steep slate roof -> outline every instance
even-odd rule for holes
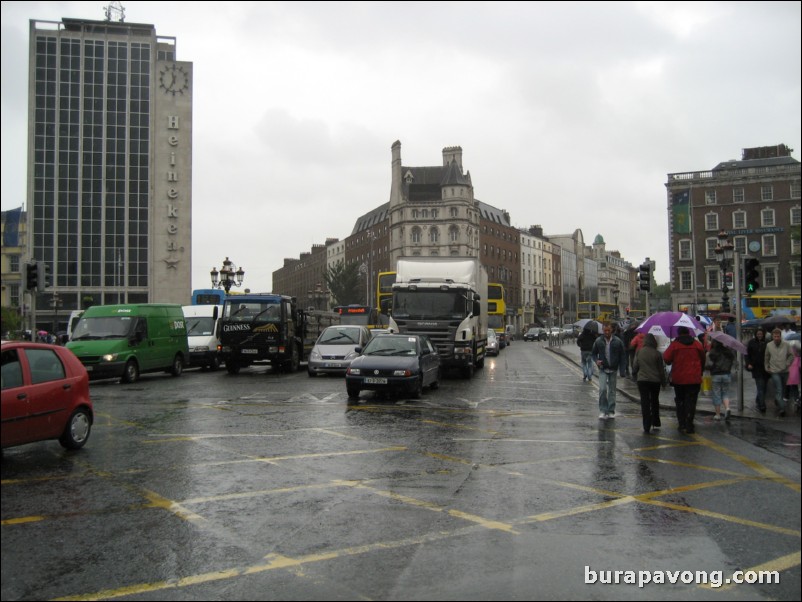
[[[364,231],[378,223],[389,219],[389,201],[382,205],[359,217],[356,221],[353,229],[351,235]]]

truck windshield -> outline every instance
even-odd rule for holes
[[[78,322],[73,332],[72,340],[84,340],[122,338],[126,338],[131,334],[136,318],[128,317],[118,316],[120,317],[99,317],[81,318]]]
[[[240,301],[236,300],[232,303],[226,302],[224,307],[223,318],[225,320],[235,322],[280,322],[281,307],[279,302]]]
[[[187,328],[187,336],[208,336],[213,334],[215,323],[214,319],[211,317],[199,317],[195,318],[186,318]]]
[[[414,291],[394,291],[392,317],[403,319],[462,320],[468,315],[468,302],[462,291],[424,291],[420,290]]]

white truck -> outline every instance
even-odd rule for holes
[[[487,335],[487,273],[477,258],[465,257],[415,257],[400,258],[397,263],[396,281],[392,288],[392,306],[389,328],[392,332],[427,335],[438,350],[443,369],[456,368],[467,378],[471,377],[475,368],[483,368],[486,353]]]
[[[217,324],[223,307],[215,305],[190,305],[183,307],[186,325],[189,351],[190,366],[199,366],[204,370],[216,370],[220,367],[221,361],[218,349],[219,341],[217,330]]]

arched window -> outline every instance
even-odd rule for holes
[[[419,244],[421,241],[421,229],[418,227],[413,227],[411,231],[412,243]]]
[[[432,227],[430,230],[429,234],[429,238],[431,243],[438,243],[440,239],[439,233],[439,229],[436,227]]]
[[[454,243],[459,241],[459,231],[458,227],[452,225],[449,229],[449,238],[450,242]]]

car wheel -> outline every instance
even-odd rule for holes
[[[210,362],[208,367],[210,371],[215,371],[219,369],[221,364],[220,360],[219,355],[215,354]]]
[[[175,377],[177,377],[181,375],[183,371],[183,359],[180,353],[175,355],[172,366],[170,370],[170,374]]]
[[[87,441],[91,432],[92,420],[91,416],[86,409],[78,408],[71,416],[64,431],[60,437],[59,442],[64,448],[73,450],[80,449]]]
[[[358,398],[360,393],[360,389],[355,387],[347,386],[347,394],[349,399],[356,399]]]
[[[123,383],[132,383],[136,382],[139,378],[140,373],[137,362],[133,359],[129,359],[125,366],[123,374],[121,381]]]
[[[316,373],[310,369],[308,369],[307,372],[309,377],[316,377]]]

